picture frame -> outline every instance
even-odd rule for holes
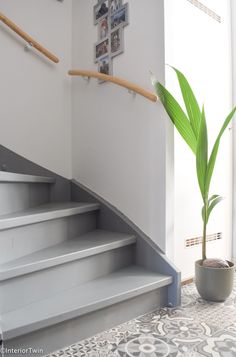
[[[111,56],[112,58],[124,52],[124,32],[123,32],[121,27],[115,28],[116,29],[111,32],[111,38],[110,42],[111,50]]]
[[[101,19],[109,14],[109,0],[102,0],[95,4],[94,7],[94,12],[93,10],[94,18],[94,22],[95,26]]]
[[[93,7],[93,16],[94,24],[98,26],[97,30],[98,34],[98,41],[94,45],[94,61],[97,65],[98,69],[98,72],[110,75],[112,75],[113,71],[113,58],[124,52],[124,27],[129,24],[129,3],[124,4],[124,0],[97,0],[97,3]],[[98,80],[99,83],[103,83],[106,81]]]
[[[123,27],[128,25],[129,23],[129,10],[128,3],[127,3],[124,5],[118,10],[112,14],[111,13],[110,20],[110,27],[111,31],[115,30],[118,27]]]
[[[98,63],[98,72],[109,75],[112,75],[112,63],[111,59],[109,55],[102,57],[99,58]],[[100,80],[98,80],[99,85],[100,84],[105,82],[106,81]]]
[[[103,39],[95,44],[94,47],[94,62],[96,63],[98,62],[100,57],[103,57],[110,54],[110,48],[109,50],[110,44],[110,37],[106,37],[108,38]]]
[[[100,21],[98,23],[98,36],[99,40],[102,40],[109,36],[109,24],[108,15],[107,15],[100,19]]]
[[[109,0],[109,5],[110,13],[112,14],[121,8],[123,4],[123,1],[121,0]]]

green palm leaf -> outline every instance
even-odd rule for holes
[[[176,72],[180,87],[185,105],[187,111],[191,126],[197,140],[201,121],[201,111],[199,107],[198,103],[190,85],[189,84],[185,76],[180,71],[173,67],[174,71]]]
[[[155,87],[157,94],[165,109],[170,118],[182,137],[189,146],[195,155],[196,153],[196,149],[197,143],[195,135],[188,119],[181,107],[175,99],[165,87],[160,83],[156,81]]]
[[[218,195],[216,195],[217,197],[212,200],[207,210],[207,218],[206,222],[207,224],[211,213],[213,209],[217,204],[223,200],[223,197],[222,197]]]
[[[210,205],[211,201],[221,196],[217,195],[212,195],[208,200],[208,205]]]
[[[230,113],[225,120],[216,140],[214,145],[212,151],[209,161],[207,169],[206,181],[205,188],[207,194],[209,192],[210,184],[212,176],[214,169],[217,156],[221,138],[225,130],[235,114],[236,108],[235,106],[234,108]]]
[[[206,223],[208,223],[209,217],[213,209],[217,204],[223,200],[223,197],[222,197],[218,195],[212,195],[208,200],[208,205],[204,204],[202,208],[202,216],[203,222],[206,219]],[[205,210],[207,210],[206,218],[205,217]]]
[[[203,200],[205,200],[205,183],[207,170],[208,156],[208,138],[205,114],[204,108],[203,108],[201,121],[199,131],[198,139],[197,143],[196,162],[197,173],[198,181]]]

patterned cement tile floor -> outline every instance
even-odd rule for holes
[[[236,277],[235,280],[234,291],[228,300],[224,303],[210,303],[205,301],[200,298],[195,288],[194,284],[184,286],[182,290],[182,308],[163,308],[154,312],[147,314],[85,340],[79,342],[63,350],[56,352],[46,357],[147,357],[164,357],[168,356],[175,357],[183,356],[188,357],[197,357],[201,356],[214,357],[236,357]]]

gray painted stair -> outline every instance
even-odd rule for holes
[[[66,202],[62,203],[50,203],[42,205],[25,210],[5,215],[0,215],[0,265],[21,257],[63,242],[69,239],[74,238],[93,230],[96,229],[96,223],[97,219],[96,214],[100,204],[87,203]]]
[[[19,227],[21,226],[33,224],[50,220],[52,220],[84,213],[94,211],[99,209],[99,204],[95,203],[86,203],[68,202],[62,203],[50,203],[39,206],[26,210],[10,214],[0,216],[0,230]]]
[[[140,240],[132,230],[124,230],[118,219],[111,227],[101,227],[103,205],[85,197],[84,202],[52,202],[55,179],[48,177],[0,172],[0,309],[4,346],[8,348],[26,348],[30,347],[43,348],[46,354],[142,314],[167,304],[170,288],[173,284],[173,278],[167,269],[160,274],[156,266],[156,259],[160,259],[160,254],[145,243],[140,256]],[[150,257],[153,264],[149,266],[146,262]],[[72,194],[71,186],[69,191],[74,200],[79,200]],[[119,230],[127,233],[111,232]],[[108,213],[107,221],[111,218]],[[150,255],[149,248],[154,255]]]
[[[66,241],[60,244],[34,253],[2,265],[0,276],[0,285],[2,292],[0,296],[0,309],[1,313],[5,313],[59,293],[65,290],[98,278],[134,263],[134,244],[136,240],[134,236],[129,235],[95,230],[76,239]],[[17,297],[15,293],[17,290]]]
[[[20,174],[10,172],[0,171],[0,183],[4,182],[7,183],[46,183],[51,184],[55,183],[55,179],[51,177],[39,176],[32,175]]]
[[[42,176],[38,176],[18,174],[0,171],[0,215],[8,214],[23,210],[40,205],[46,203],[50,201],[50,196],[51,188],[56,181],[52,178]]]
[[[27,274],[48,268],[67,263],[80,259],[88,257],[115,249],[127,246],[136,242],[135,236],[131,235],[100,230],[95,230],[86,234],[82,235],[77,239],[72,239],[25,256],[7,263],[0,265],[0,281],[4,281],[4,280],[17,277],[21,275]]]
[[[4,339],[11,339],[21,335],[27,334],[40,329],[93,312],[97,310],[102,309],[121,302],[155,290],[168,285],[172,283],[172,277],[162,275],[148,271],[143,268],[136,266],[131,266],[106,276],[73,288],[47,299],[29,305],[17,310],[12,311],[2,316],[3,324],[3,335]]]

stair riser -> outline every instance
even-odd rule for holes
[[[96,212],[94,211],[88,213],[52,220],[11,229],[0,231],[0,264],[10,261],[34,252],[62,242],[70,238],[73,238],[90,231],[96,229]]]
[[[85,258],[55,267],[4,281],[0,285],[0,313],[7,312],[21,307],[41,299],[44,299],[62,291],[83,283],[93,280],[99,277],[103,276],[134,263],[134,245],[130,245]]]
[[[164,306],[167,300],[167,289],[165,287],[122,302],[72,320],[49,327],[8,341],[4,341],[4,332],[3,335],[3,344],[5,348],[24,348],[31,347],[44,350],[43,354],[33,354],[37,357],[51,353],[66,346],[73,344],[100,332],[118,325],[124,322],[148,312]],[[10,353],[8,356],[14,357]]]
[[[0,205],[0,215],[9,214],[49,202],[50,200],[50,185],[46,184],[42,184],[36,183],[38,184],[26,183],[0,183],[0,198],[1,196]]]

